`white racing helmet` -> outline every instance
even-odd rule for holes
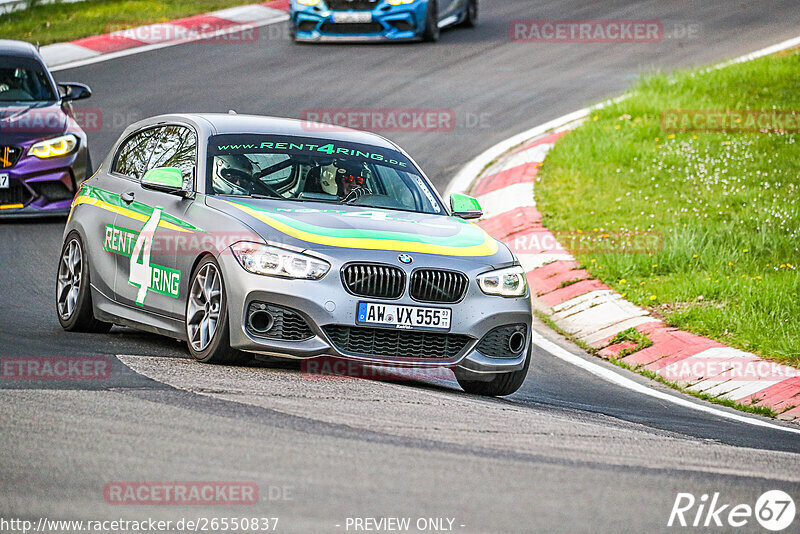
[[[249,189],[248,184],[252,182],[253,178],[254,169],[252,161],[244,155],[235,154],[216,156],[214,159],[212,175],[213,187],[216,192],[224,194],[249,194]]]
[[[320,186],[323,192],[332,195],[338,195],[338,186],[336,178],[337,174],[337,167],[333,162],[331,164],[320,167]]]

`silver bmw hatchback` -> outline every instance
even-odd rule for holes
[[[446,205],[423,172],[399,146],[377,135],[296,120],[226,114],[185,114],[154,117],[128,126],[94,176],[82,185],[72,204],[59,265],[56,304],[59,321],[66,330],[107,332],[114,323],[185,340],[193,357],[202,362],[232,364],[260,355],[307,359],[331,357],[357,361],[365,365],[453,370],[460,385],[468,392],[494,396],[511,394],[522,385],[531,360],[532,315],[525,273],[509,249],[469,221],[483,215],[476,199],[454,194]]]

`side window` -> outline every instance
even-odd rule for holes
[[[183,172],[185,183],[185,188],[191,189],[191,182],[196,162],[196,134],[188,128],[180,126],[168,126],[160,129],[161,133],[154,147],[152,156],[147,166],[148,169],[167,167],[179,168]]]
[[[112,171],[132,178],[139,179],[142,177],[146,169],[148,160],[152,152],[152,148],[159,129],[150,129],[136,134],[125,141],[119,150]]]

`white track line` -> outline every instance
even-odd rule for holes
[[[551,341],[538,336],[533,340],[536,346],[558,358],[618,386],[631,390],[635,392],[672,403],[676,405],[743,423],[787,432],[800,435],[800,430],[771,423],[761,419],[749,417],[725,411],[706,405],[693,402],[687,399],[662,392],[641,384],[605,367],[589,361],[572,353]]]
[[[49,68],[50,72],[55,72],[75,68],[119,58],[188,43],[204,40],[235,33],[242,32],[244,28],[262,27],[282,22],[289,20],[289,14],[279,10],[275,10],[275,17],[267,20],[248,22],[246,25],[242,23],[228,28],[221,29],[213,33],[205,34],[201,37],[154,44],[131,48],[126,50],[105,54],[95,57],[66,63]]]
[[[737,58],[723,62],[711,68],[723,68],[731,65],[748,61],[762,57],[794,47],[800,46],[800,36],[796,37],[751,53],[743,55]]]

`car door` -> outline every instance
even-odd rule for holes
[[[157,128],[154,134],[150,156],[143,171],[136,181],[130,184],[130,190],[124,193],[131,201],[129,206],[142,216],[133,229],[136,233],[129,256],[118,259],[116,291],[122,303],[139,307],[151,313],[177,318],[183,316],[183,305],[180,296],[183,285],[188,283],[189,273],[181,272],[177,267],[177,255],[190,253],[192,238],[197,239],[198,229],[185,222],[184,215],[193,200],[188,197],[145,188],[140,181],[148,170],[167,167],[180,168],[184,176],[184,188],[188,191],[193,191],[196,160],[197,136],[191,128],[181,125],[165,125]]]
[[[117,301],[116,284],[119,256],[125,254],[129,246],[129,235],[120,229],[130,227],[130,213],[122,195],[130,189],[138,168],[144,167],[149,156],[148,137],[146,132],[138,132],[129,136],[119,145],[109,168],[101,167],[92,179],[82,184],[74,202],[75,209],[91,210],[91,216],[87,216],[82,213],[79,218],[83,222],[84,244],[91,258],[91,275],[92,285],[109,298]]]
[[[122,237],[115,230],[120,194],[124,188],[124,179],[111,175],[102,168],[90,182],[82,184],[73,203],[73,218],[81,228],[83,244],[89,259],[91,283],[100,293],[115,300],[116,255],[114,251],[122,246]]]

